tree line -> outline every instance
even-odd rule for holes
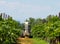
[[[30,17],[28,21],[26,18],[26,21],[30,22],[31,28],[31,36],[33,36],[33,38],[37,38],[45,40],[48,42],[50,42],[50,44],[56,44],[60,42],[60,18],[58,16],[50,15],[45,18],[44,19],[38,18],[37,19]],[[1,18],[3,17],[0,16],[0,43],[3,44],[12,44],[17,42],[17,38],[20,37],[21,33],[22,33],[21,31],[24,27],[23,28],[23,23],[21,23],[13,19],[11,18],[13,17],[11,17],[5,20]]]
[[[43,19],[39,18],[38,19],[32,18],[28,18],[30,19],[26,21],[29,21],[31,24],[31,34],[33,37],[34,38],[39,38],[45,40],[51,44],[58,44],[60,41],[60,18],[58,16],[50,15],[48,16],[46,16],[48,17]]]

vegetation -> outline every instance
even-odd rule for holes
[[[45,43],[45,39],[48,42],[53,44],[58,44],[60,42],[59,39],[60,39],[60,18],[58,16],[50,15],[47,18],[44,18],[44,19],[38,18],[38,19],[35,19],[35,18],[29,18],[29,20],[25,20],[27,21],[30,22],[30,25],[31,25],[31,34],[33,36],[33,38],[40,38],[38,40],[37,39],[33,39],[34,40],[34,42],[37,42],[35,44],[44,44]],[[21,29],[23,29],[23,27],[20,27],[23,26],[23,24],[22,25],[20,23],[12,19],[11,17],[7,19],[2,19],[0,15],[0,44],[13,44],[13,43],[16,43],[16,40],[20,36],[21,33]],[[40,39],[42,39],[41,41]],[[56,42],[56,41],[58,41]],[[44,41],[43,41],[44,40]],[[39,42],[38,41],[39,41]],[[37,43],[38,42],[38,43]],[[47,44],[47,43],[46,44]]]
[[[34,44],[47,44],[49,43],[44,40],[42,40],[38,38],[34,38],[32,39],[33,43]]]
[[[31,33],[34,39],[35,38],[40,38],[45,40],[53,44],[53,42],[59,41],[57,43],[59,42],[60,34],[60,18],[58,16],[50,15],[46,18],[44,19],[37,18],[39,19],[29,18],[29,20],[27,21],[31,22]]]
[[[0,44],[13,44],[14,43],[15,44],[16,43],[16,39],[20,36],[21,28],[20,23],[16,21],[11,18],[5,19],[5,20],[1,18],[0,23]]]

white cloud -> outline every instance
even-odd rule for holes
[[[11,15],[13,17],[16,19],[22,18],[21,19],[26,17],[24,16],[29,17],[36,15],[37,16],[36,14],[38,14],[39,17],[40,12],[44,11],[48,11],[52,8],[48,6],[33,5],[31,4],[26,4],[19,2],[11,2],[3,1],[1,0],[0,3],[0,9],[2,10],[3,7],[3,11],[8,11],[6,12],[13,13],[15,14]],[[4,10],[4,9],[5,9],[6,10]]]
[[[19,5],[19,3],[17,2],[10,2],[4,1],[0,1],[0,6],[4,7],[8,9],[13,9],[18,7]]]
[[[35,5],[23,4],[23,8],[22,8],[24,13],[38,13],[44,11],[50,11],[50,9],[53,9],[49,6],[45,6]]]
[[[0,2],[0,6],[3,6],[8,9],[11,10],[17,9],[23,12],[36,12],[40,11],[49,10],[52,8],[48,6],[41,6],[37,5],[39,6],[35,5],[27,4],[16,2],[11,2],[3,1],[1,0]]]
[[[0,6],[2,3],[2,5],[6,3],[6,1],[4,1],[0,0]]]

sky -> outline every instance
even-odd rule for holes
[[[11,16],[12,17],[14,17],[12,18],[18,21],[23,22],[30,17],[37,18],[45,18],[49,15],[51,14],[52,15],[58,15],[58,14],[60,11],[60,0],[0,0],[0,13],[5,13]]]

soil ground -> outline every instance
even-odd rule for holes
[[[23,38],[19,37],[18,40],[18,44],[32,44],[32,39],[27,37]]]

